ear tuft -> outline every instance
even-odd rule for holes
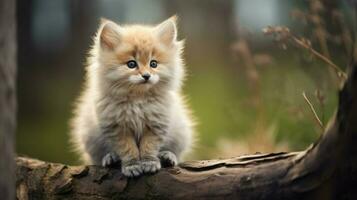
[[[109,22],[112,22],[112,21],[106,18],[102,17],[100,19],[100,25],[103,25]],[[113,22],[113,23],[114,23],[115,22]]]
[[[109,20],[102,18],[101,21],[101,29],[99,38],[101,47],[107,49],[112,50],[119,44],[120,40],[120,26],[115,23]]]
[[[174,43],[177,39],[177,27],[176,29],[177,16],[175,15],[156,26],[155,29],[156,32],[161,41],[167,45],[170,45]]]

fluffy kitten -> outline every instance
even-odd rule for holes
[[[71,136],[77,150],[81,155],[86,164],[109,166],[120,161],[122,173],[127,176],[138,176],[144,173],[152,173],[157,171],[161,168],[161,164],[170,165],[176,165],[182,154],[190,148],[192,140],[192,121],[181,95],[181,87],[184,75],[184,68],[181,57],[183,49],[183,41],[177,41],[176,17],[172,17],[156,26],[132,25],[122,26],[108,20],[103,20],[94,41],[86,71],[86,78],[84,90],[77,103],[72,122]]]

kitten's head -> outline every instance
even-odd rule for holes
[[[149,91],[154,88],[166,88],[173,89],[179,87],[183,74],[183,69],[180,56],[183,46],[182,42],[177,40],[176,17],[172,17],[155,26],[132,25],[128,26],[122,26],[107,20],[103,20],[96,39],[96,59],[99,64],[97,67],[102,79],[108,83],[113,85],[112,89],[118,89],[130,92],[140,91],[141,92]]]

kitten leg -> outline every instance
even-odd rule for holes
[[[169,151],[160,151],[158,155],[159,158],[161,163],[162,167],[172,167],[178,164],[177,158],[176,156],[173,152]]]
[[[142,137],[140,141],[140,146],[139,146],[141,158],[141,162],[142,170],[146,173],[152,173],[156,172],[161,168],[161,164],[159,159],[158,157],[158,153],[162,139],[161,137],[157,135],[150,131],[147,131]]]
[[[119,163],[120,163],[120,159],[118,155],[114,152],[109,152],[111,153],[108,153],[103,157],[102,162],[102,166],[106,167],[115,165]]]
[[[134,136],[130,134],[120,134],[117,144],[118,144],[117,153],[119,156],[121,160],[121,170],[124,175],[128,177],[133,177],[138,176],[142,174],[142,169],[140,164],[139,155],[139,150],[136,143]]]
[[[108,135],[101,135],[94,131],[90,133],[88,137],[83,139],[85,142],[85,151],[88,157],[87,165],[88,164],[101,165],[105,167],[116,165],[120,163],[120,158],[116,152],[115,151],[115,146],[112,142],[112,138],[107,136]]]

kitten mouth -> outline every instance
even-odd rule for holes
[[[144,80],[139,83],[140,84],[150,84],[150,81],[148,80]]]

